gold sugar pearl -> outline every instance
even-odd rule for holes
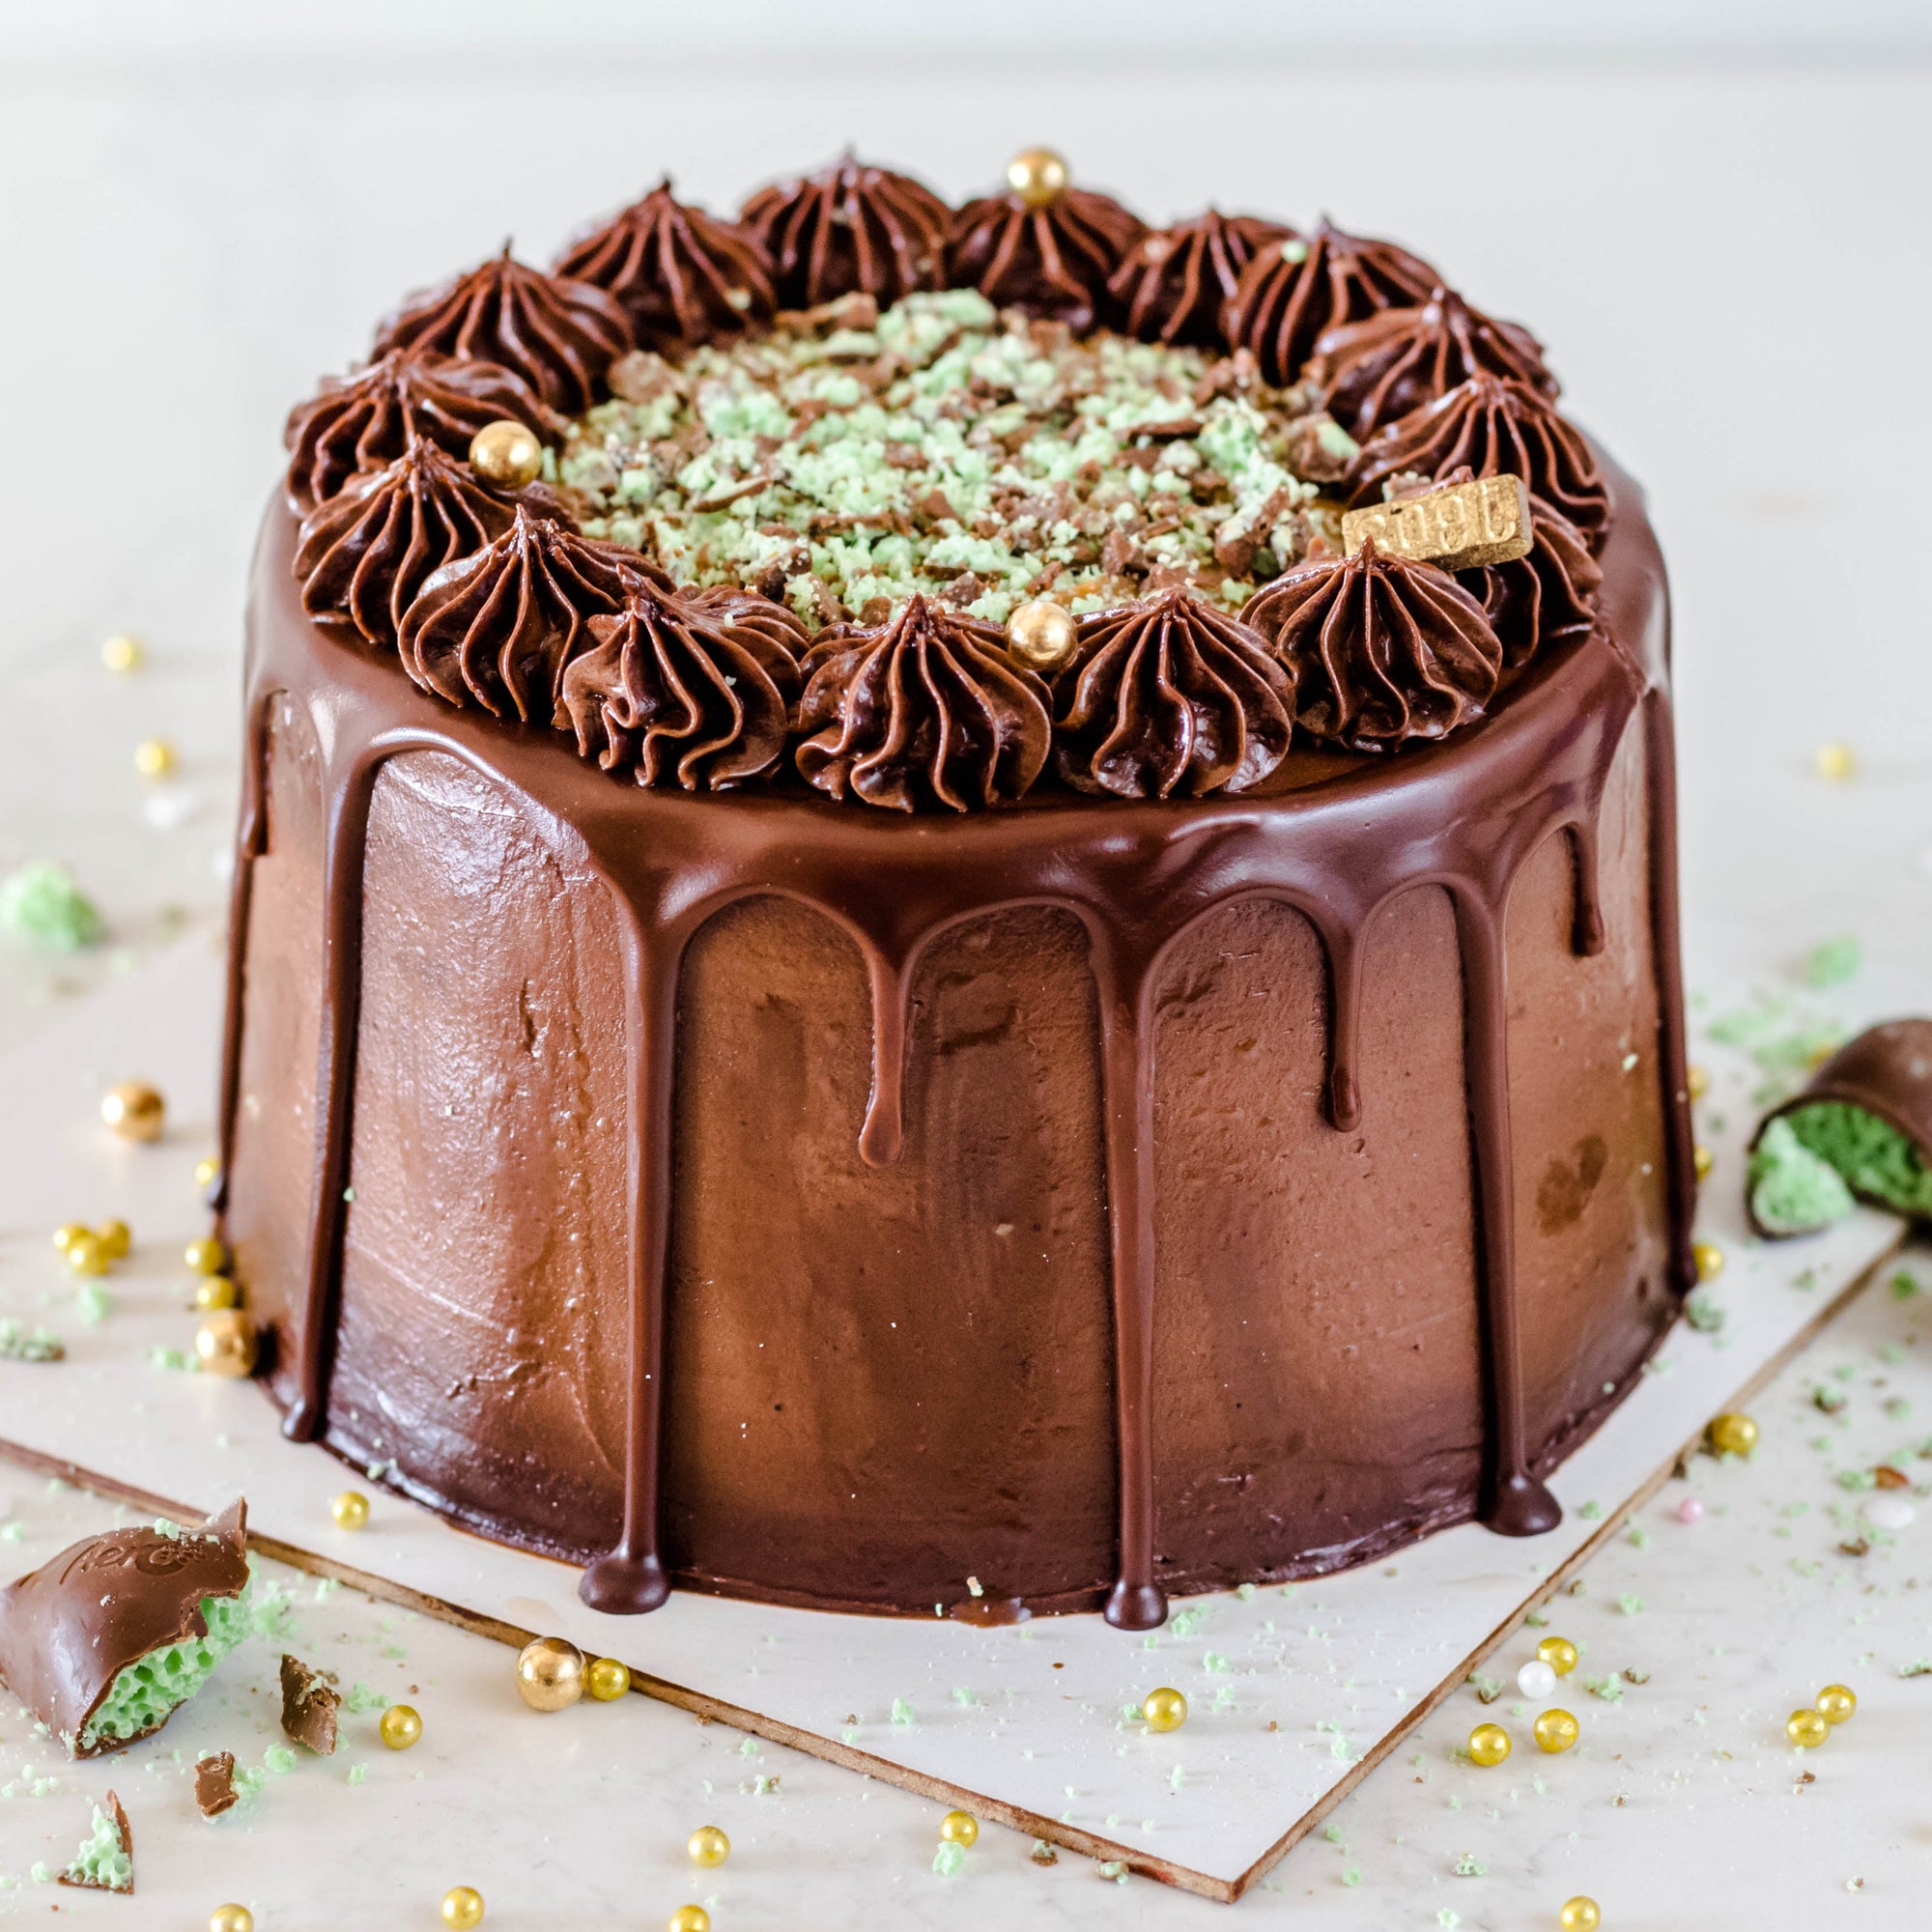
[[[1009,654],[1024,667],[1042,674],[1050,674],[1071,659],[1077,644],[1077,622],[1065,607],[1049,599],[1037,599],[1019,605],[1010,614],[1006,628]]]
[[[1598,1932],[1602,1922],[1602,1913],[1597,1901],[1586,1895],[1577,1895],[1566,1902],[1561,1910],[1559,1920],[1563,1932]]]
[[[239,1287],[231,1277],[219,1274],[200,1277],[194,1289],[194,1305],[198,1311],[205,1312],[236,1308],[240,1306],[242,1297]]]
[[[1828,741],[1820,746],[1814,754],[1814,768],[1818,776],[1829,782],[1844,782],[1855,777],[1859,768],[1857,754],[1850,746],[1842,741]]]
[[[1539,1659],[1549,1666],[1559,1677],[1567,1675],[1575,1668],[1578,1660],[1578,1652],[1574,1642],[1559,1636],[1547,1636],[1538,1643],[1537,1652]]]
[[[584,1688],[588,1695],[595,1701],[612,1701],[625,1695],[631,1688],[632,1678],[630,1668],[619,1661],[611,1658],[598,1658],[589,1663],[584,1675]]]
[[[407,1750],[420,1741],[423,1731],[423,1721],[415,1708],[403,1704],[390,1705],[384,1711],[379,1721],[379,1733],[384,1746],[392,1750]]]
[[[542,1637],[533,1640],[520,1652],[516,1668],[517,1689],[524,1701],[533,1709],[547,1713],[560,1711],[578,1702],[584,1690],[585,1661],[578,1647],[562,1637]]]
[[[1689,1097],[1693,1101],[1702,1097],[1709,1091],[1709,1073],[1703,1066],[1693,1064],[1687,1068],[1687,1090]]]
[[[250,1318],[237,1309],[212,1311],[199,1325],[195,1338],[195,1351],[202,1372],[226,1378],[243,1378],[253,1374],[257,1353],[257,1340]]]
[[[75,1240],[91,1232],[84,1224],[71,1222],[59,1225],[53,1232],[52,1244],[57,1252],[65,1254]]]
[[[1044,208],[1057,200],[1067,190],[1069,172],[1065,159],[1054,150],[1041,147],[1022,151],[1009,161],[1006,173],[1009,188],[1028,208]]]
[[[711,1921],[708,1912],[701,1906],[694,1903],[681,1906],[671,1915],[668,1922],[668,1932],[710,1932]]]
[[[504,490],[522,490],[536,481],[543,469],[543,445],[535,434],[525,424],[513,419],[502,419],[486,424],[472,439],[469,453],[469,466],[478,477]]]
[[[1850,1688],[1840,1684],[1833,1684],[1821,1690],[1816,1700],[1816,1708],[1827,1722],[1834,1727],[1848,1720],[1856,1712],[1858,1699]]]
[[[976,1844],[980,1832],[979,1820],[970,1812],[955,1809],[946,1814],[941,1822],[939,1835],[943,1842],[969,1848]]]
[[[455,1932],[470,1932],[484,1920],[485,1905],[481,1893],[468,1885],[450,1888],[441,1900],[440,1915],[444,1924]]]
[[[1699,1282],[1713,1280],[1725,1266],[1725,1256],[1722,1248],[1714,1242],[1700,1241],[1692,1244],[1692,1258]]]
[[[368,1497],[359,1492],[346,1491],[334,1495],[330,1504],[331,1517],[338,1527],[352,1531],[362,1529],[369,1521],[370,1506]]]
[[[1535,1720],[1533,1730],[1537,1744],[1545,1752],[1554,1754],[1566,1751],[1577,1744],[1580,1735],[1580,1723],[1572,1713],[1560,1708],[1544,1711]]]
[[[197,1193],[205,1193],[219,1178],[221,1172],[219,1160],[213,1156],[207,1156],[197,1163],[194,1172],[194,1185]]]
[[[254,1920],[249,1909],[240,1904],[231,1903],[218,1906],[210,1916],[208,1922],[208,1932],[253,1932]]]
[[[125,1258],[131,1249],[131,1230],[124,1220],[113,1217],[93,1231],[108,1261],[117,1261]]]
[[[1186,1719],[1188,1713],[1187,1699],[1180,1691],[1170,1687],[1160,1687],[1149,1692],[1142,1703],[1143,1717],[1150,1730],[1158,1733],[1170,1732],[1179,1727]]]
[[[167,777],[177,768],[178,760],[175,749],[170,741],[156,737],[142,741],[136,748],[133,757],[134,766],[139,776],[152,781]]]
[[[165,1103],[160,1092],[149,1085],[138,1082],[122,1082],[110,1089],[100,1103],[101,1118],[107,1126],[123,1138],[139,1142],[156,1142],[162,1136],[165,1121]]]
[[[1469,1758],[1479,1766],[1492,1767],[1508,1759],[1512,1749],[1512,1742],[1508,1733],[1500,1724],[1486,1722],[1476,1726],[1469,1735],[1467,1747]]]
[[[730,1841],[723,1829],[713,1825],[705,1825],[692,1833],[687,1844],[687,1852],[691,1861],[702,1867],[711,1868],[723,1864],[730,1855]]]
[[[106,668],[118,674],[125,674],[138,669],[143,663],[145,654],[139,639],[128,634],[117,634],[106,639],[101,647],[101,660]]]
[[[227,1251],[220,1240],[212,1236],[197,1239],[188,1243],[184,1251],[184,1263],[191,1272],[206,1275],[219,1274],[225,1270],[228,1261]]]
[[[1785,1727],[1790,1742],[1798,1747],[1814,1748],[1822,1745],[1830,1736],[1832,1725],[1825,1716],[1816,1708],[1806,1707],[1791,1712]]]
[[[1700,1144],[1693,1147],[1693,1164],[1696,1177],[1700,1181],[1709,1176],[1715,1164],[1715,1155],[1709,1147]]]
[[[84,1230],[70,1240],[64,1250],[69,1266],[76,1276],[97,1277],[106,1273],[109,1265],[109,1257],[99,1236],[93,1232]]]
[[[1707,1438],[1714,1453],[1743,1456],[1749,1454],[1759,1441],[1759,1429],[1752,1417],[1741,1412],[1725,1412],[1713,1419],[1707,1430]]]

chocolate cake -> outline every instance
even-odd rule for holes
[[[1129,1630],[1159,1624],[1172,1595],[1331,1572],[1468,1518],[1523,1536],[1559,1520],[1544,1480],[1630,1388],[1691,1285],[1692,1178],[1679,980],[1665,575],[1636,487],[1559,412],[1542,347],[1394,244],[1218,211],[1155,229],[1039,151],[956,212],[918,181],[851,159],[753,194],[734,222],[678,203],[668,182],[572,244],[549,274],[503,255],[396,310],[361,366],[297,410],[254,568],[217,1202],[285,1426],[469,1529],[582,1566],[589,1604],[647,1611],[674,1585],[824,1608],[989,1620],[1096,1607]]]

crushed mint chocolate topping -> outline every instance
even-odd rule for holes
[[[864,293],[781,319],[770,335],[697,348],[676,362],[640,350],[611,368],[611,396],[570,425],[555,471],[585,534],[642,551],[681,583],[741,585],[788,604],[812,631],[831,623],[879,624],[915,595],[997,624],[1027,598],[1049,594],[1082,614],[1181,586],[1231,611],[1320,540],[1339,549],[1339,514],[1293,466],[1291,425],[1309,411],[1308,397],[1263,384],[1252,361],[1097,333],[1078,339],[1063,325],[995,308],[976,291],[917,293],[883,310]]]

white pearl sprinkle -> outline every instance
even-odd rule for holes
[[[1862,1506],[1862,1513],[1867,1521],[1880,1528],[1889,1531],[1902,1530],[1911,1524],[1916,1516],[1915,1506],[1907,1497],[1894,1493],[1880,1493],[1867,1497]]]
[[[1518,1672],[1517,1681],[1519,1690],[1523,1696],[1532,1701],[1541,1701],[1550,1696],[1555,1690],[1557,1678],[1552,1666],[1539,1659],[1533,1659],[1522,1665]]]

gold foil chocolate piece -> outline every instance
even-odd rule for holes
[[[1372,537],[1378,551],[1413,561],[1430,561],[1451,571],[1508,562],[1528,555],[1533,543],[1529,495],[1522,478],[1512,474],[1498,474],[1444,486],[1413,497],[1358,508],[1345,513],[1342,526],[1345,551],[1351,554]]]

